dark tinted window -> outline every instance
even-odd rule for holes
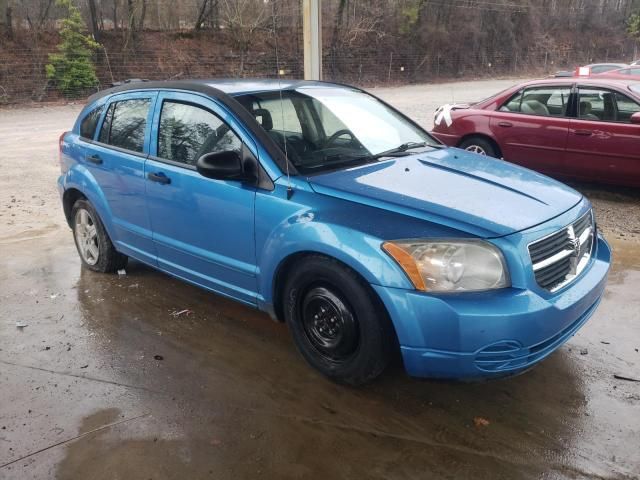
[[[116,102],[111,104],[107,113],[100,132],[99,141],[122,148],[138,152],[143,152],[144,138],[149,107],[150,103],[150,99],[133,99]]]
[[[556,87],[540,87],[528,88],[515,95],[499,110],[509,112],[520,113],[539,116],[548,116],[561,117],[565,116],[570,94],[570,86]]]
[[[100,106],[92,111],[82,120],[80,128],[80,136],[87,139],[93,139],[97,125],[99,119],[103,111],[104,107]]]
[[[158,157],[187,164],[194,165],[199,157],[207,153],[233,150],[240,151],[242,145],[241,141],[225,122],[209,111],[192,105],[168,101],[164,101],[161,113],[158,142]]]

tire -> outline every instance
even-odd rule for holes
[[[104,273],[112,273],[127,266],[128,257],[116,251],[97,213],[89,201],[83,199],[78,199],[73,206],[71,215],[73,235],[78,253],[84,266],[93,271]]]
[[[335,382],[356,386],[370,382],[382,373],[392,356],[395,336],[384,306],[371,289],[355,272],[336,260],[319,255],[313,255],[304,258],[289,270],[283,292],[284,314],[299,352],[310,365]]]
[[[498,157],[498,154],[496,148],[492,143],[492,142],[484,138],[475,136],[476,137],[470,137],[465,139],[459,144],[459,148],[481,155],[484,155],[496,158]]]

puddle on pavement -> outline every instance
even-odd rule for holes
[[[640,294],[635,287],[640,273],[640,244],[615,241],[615,265],[605,300],[593,319],[570,343],[531,371],[517,377],[483,383],[463,384],[411,379],[395,364],[377,383],[358,390],[327,382],[306,365],[294,348],[285,326],[274,322],[265,315],[132,262],[125,277],[101,275],[80,269],[72,247],[54,246],[41,250],[37,258],[6,258],[0,260],[0,279],[6,287],[3,310],[30,317],[31,326],[20,333],[0,325],[1,358],[76,375],[65,391],[55,391],[47,383],[48,395],[39,397],[37,408],[48,412],[48,426],[89,434],[60,448],[55,474],[57,478],[245,478],[259,475],[266,478],[335,477],[374,478],[423,478],[426,471],[434,477],[467,478],[615,477],[630,478],[640,470],[640,459],[635,447],[640,426],[640,384],[613,380],[613,373],[639,371],[637,312],[640,308]],[[34,437],[17,455],[43,446],[37,427],[25,430],[27,423],[18,411],[8,416],[10,440]],[[45,469],[35,458],[27,467],[12,469],[17,478],[37,477]],[[70,412],[63,406],[71,394],[82,398],[80,410]],[[476,416],[488,420],[487,426],[474,426]],[[62,293],[56,300],[47,297],[49,290]],[[16,370],[29,379],[30,370]]]

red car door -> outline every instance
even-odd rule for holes
[[[579,92],[579,104],[578,118],[571,120],[567,150],[567,163],[574,177],[601,182],[640,186],[640,125],[631,123],[630,118],[633,113],[640,112],[640,104],[625,94],[610,89],[595,87],[580,87]]]
[[[544,85],[529,87],[520,91],[512,97],[497,111],[492,114],[490,128],[501,149],[504,159],[544,173],[555,174],[566,174],[564,159],[570,121],[566,116],[571,90],[571,85],[555,86]]]

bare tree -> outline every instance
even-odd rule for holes
[[[257,31],[265,28],[268,17],[268,4],[266,7],[264,0],[222,0],[221,18],[234,48],[238,50],[240,57],[240,61],[238,75],[244,74],[246,56],[250,48],[257,38]]]

